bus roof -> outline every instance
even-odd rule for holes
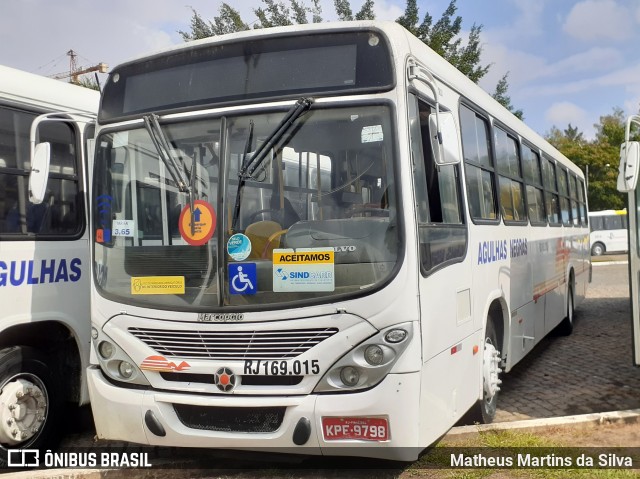
[[[551,157],[559,161],[581,178],[585,178],[582,170],[546,141],[543,137],[517,118],[490,95],[458,70],[447,61],[410,33],[395,21],[368,21],[347,21],[307,24],[249,30],[191,41],[135,58],[120,64],[112,69],[112,75],[121,67],[161,56],[168,56],[174,53],[202,47],[211,44],[220,44],[278,36],[284,37],[298,34],[302,32],[351,31],[377,29],[389,36],[391,48],[411,50],[417,58],[427,66],[436,78],[472,102],[477,106]]]
[[[93,115],[97,113],[100,95],[98,91],[45,77],[5,66],[0,65],[0,101],[20,105],[28,104],[44,111],[75,111],[88,113]]]

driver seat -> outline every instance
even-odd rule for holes
[[[281,235],[285,232],[280,224],[274,221],[265,220],[250,224],[246,229],[244,234],[248,237],[251,243],[251,252],[248,259],[270,259],[274,248],[279,248]]]

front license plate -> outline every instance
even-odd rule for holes
[[[322,417],[323,432],[325,440],[337,440],[352,439],[374,441],[385,441],[389,439],[388,422],[387,418],[371,417]]]

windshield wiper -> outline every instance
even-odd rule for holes
[[[249,161],[247,161],[248,151],[252,142],[253,130],[253,122],[250,122],[250,129],[247,143],[245,150],[241,168],[238,174],[239,180],[232,220],[232,232],[236,231],[239,218],[242,189],[248,179],[252,178],[256,170],[260,167],[267,157],[268,153],[281,139],[290,129],[299,117],[308,110],[313,102],[312,98],[303,97],[299,99],[287,113],[278,125],[259,147]]]
[[[189,182],[185,177],[181,167],[173,154],[173,150],[160,125],[156,114],[151,114],[143,117],[145,127],[161,159],[177,186],[180,192],[186,192],[188,196],[191,218],[191,234],[195,235],[195,221],[193,220],[195,193],[196,161],[192,158],[192,164],[190,178]]]

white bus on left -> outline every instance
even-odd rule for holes
[[[95,91],[0,65],[0,445],[0,465],[5,461],[8,449],[54,447],[63,429],[67,404],[83,405],[88,402],[85,371],[88,362],[90,338],[89,325],[90,271],[86,200],[87,184],[86,141],[92,132],[100,94]],[[49,165],[35,165],[32,148],[37,140],[50,153]]]

